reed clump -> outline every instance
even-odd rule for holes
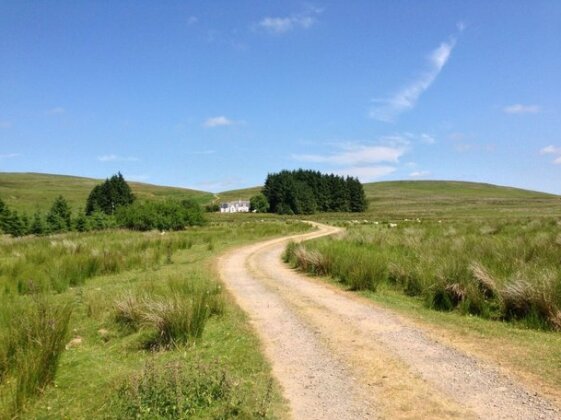
[[[294,266],[311,274],[329,275],[355,290],[376,290],[380,285],[400,291],[409,296],[423,298],[427,306],[444,311],[457,311],[486,318],[510,321],[532,328],[561,330],[561,249],[559,245],[560,227],[556,220],[519,219],[506,221],[472,220],[445,223],[414,222],[385,225],[352,226],[344,237],[337,239],[318,239],[305,244],[289,244],[284,259]]]

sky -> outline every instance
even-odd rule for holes
[[[395,180],[461,180],[499,184],[561,194],[561,1],[453,1],[371,1],[216,0],[210,1],[0,1],[0,172],[39,172],[106,178],[119,171],[129,180],[218,192],[263,184],[268,173],[286,169],[304,168],[358,177],[363,182]]]

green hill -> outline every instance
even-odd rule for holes
[[[454,181],[389,181],[363,184],[369,203],[369,210],[364,216],[368,218],[417,218],[476,217],[480,216],[489,217],[550,215],[561,215],[561,197],[556,195],[488,184]],[[68,200],[73,209],[83,208],[87,197],[92,188],[104,180],[72,176],[30,173],[0,173],[0,196],[10,208],[30,212],[48,209],[55,197],[61,194]],[[214,197],[211,193],[181,188],[160,186],[135,182],[128,182],[135,193],[140,200],[194,199],[203,204],[213,201]],[[260,192],[262,187],[257,187],[227,191],[217,194],[219,202],[241,199],[246,200]]]
[[[11,208],[30,213],[36,210],[45,210],[49,208],[55,198],[59,195],[63,195],[67,200],[73,209],[84,208],[87,197],[92,188],[104,180],[72,176],[32,173],[0,173],[0,198]],[[213,198],[213,194],[200,191],[181,188],[161,186],[135,182],[128,182],[135,195],[141,200],[194,199],[203,204],[210,202]]]
[[[249,200],[253,196],[261,192],[262,187],[252,187],[244,189],[233,190],[222,192],[217,194],[218,200],[220,202],[224,202],[238,200]]]
[[[490,184],[456,181],[387,181],[364,184],[365,193],[369,202],[369,210],[364,216],[368,218],[411,218],[484,217],[526,216],[543,215],[561,215],[561,197],[556,195],[510,187],[499,186]],[[261,187],[250,188],[219,193],[219,201],[227,201],[233,199],[247,199],[256,193],[260,191]]]

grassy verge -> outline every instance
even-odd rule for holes
[[[429,331],[438,339],[483,359],[499,365],[552,397],[561,404],[561,333],[531,329],[519,324],[491,321],[475,316],[465,316],[452,312],[438,312],[426,307],[422,299],[408,297],[382,286],[377,292],[363,291],[361,295],[389,309],[396,311],[417,323]]]
[[[4,274],[0,331],[3,337],[13,334],[10,328],[17,329],[16,316],[4,309],[14,304],[29,308],[34,299],[46,297],[56,315],[70,307],[68,324],[57,343],[55,368],[42,383],[33,385],[23,399],[16,400],[22,365],[31,366],[29,358],[5,356],[15,353],[0,343],[0,399],[0,417],[40,418],[133,418],[252,417],[273,417],[282,412],[283,403],[260,351],[259,343],[249,327],[244,315],[221,289],[212,267],[213,258],[228,247],[263,238],[309,230],[304,224],[271,220],[219,224],[172,234],[115,232],[63,236],[49,239],[48,249],[57,250],[62,246],[82,249],[72,254],[52,252],[48,263],[56,266],[61,261],[84,258],[94,249],[114,249],[126,261],[143,248],[142,255],[148,255],[107,274],[101,271],[74,283],[63,281],[65,288],[52,288],[47,278],[42,288],[18,290],[17,279]],[[46,252],[41,238],[4,241],[4,257],[0,262],[10,267],[22,263],[21,270],[32,274],[45,268],[39,263],[34,267],[28,255]],[[34,336],[24,332],[26,339]]]

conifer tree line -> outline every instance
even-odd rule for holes
[[[137,202],[135,196],[120,172],[92,189],[86,201],[84,210],[79,210],[77,214],[73,215],[70,207],[64,196],[58,196],[54,201],[50,209],[46,214],[36,211],[31,218],[25,213],[20,213],[11,209],[0,199],[0,232],[14,236],[35,235],[43,235],[75,231],[81,232],[121,227],[133,230],[180,230],[188,226],[204,224],[204,218],[200,205],[192,200],[161,202]]]
[[[263,190],[263,194],[267,199],[270,212],[281,214],[312,214],[316,212],[364,212],[367,208],[367,202],[363,187],[357,178],[340,176],[332,174],[323,174],[317,171],[299,169],[292,171],[285,170],[268,175]]]

